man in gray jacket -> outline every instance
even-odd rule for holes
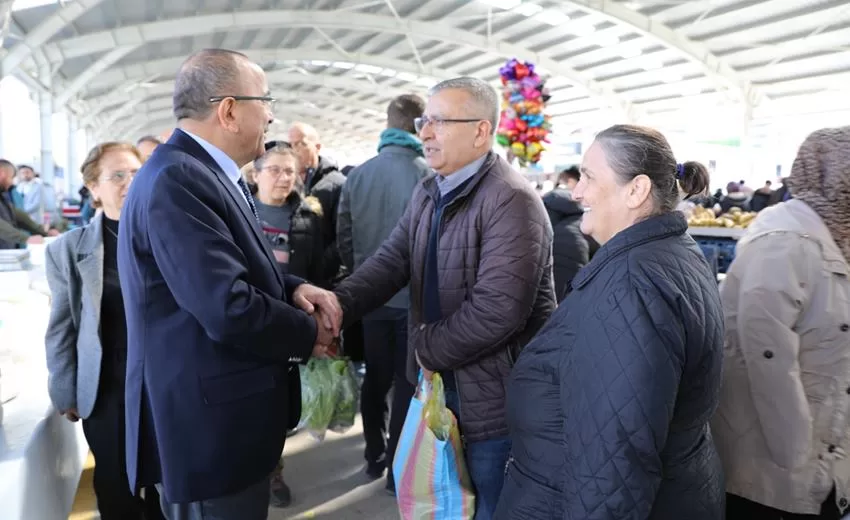
[[[425,104],[423,99],[415,95],[403,95],[394,99],[387,108],[388,127],[381,135],[377,156],[351,171],[342,189],[337,222],[337,239],[342,262],[351,273],[374,253],[388,237],[402,216],[417,185],[430,171],[423,157],[422,143],[415,135],[414,120],[422,116]],[[361,407],[366,445],[367,475],[376,479],[381,477],[387,468],[387,490],[395,492],[391,468],[393,455],[414,389],[406,376],[407,352],[407,320],[409,301],[409,292],[405,287],[382,307],[363,318],[366,373],[362,388]],[[388,432],[387,427],[387,394],[394,384],[394,392]]]

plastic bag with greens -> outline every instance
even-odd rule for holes
[[[353,426],[358,408],[358,386],[353,363],[347,358],[331,360],[330,368],[336,389],[336,401],[333,416],[327,429],[337,433],[345,433]]]
[[[302,412],[299,427],[307,431],[316,439],[322,441],[328,429],[336,433],[344,433],[353,426],[358,406],[358,387],[354,367],[348,358],[330,358],[328,359],[310,359],[307,364],[300,367],[302,392]]]
[[[309,359],[306,365],[299,366],[301,379],[302,407],[301,417],[298,428],[305,430],[319,441],[323,440],[334,413],[336,402],[336,391],[332,374],[329,368],[330,359]]]

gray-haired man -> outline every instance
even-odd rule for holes
[[[416,123],[428,165],[438,174],[424,179],[415,190],[407,210],[387,240],[365,263],[335,289],[348,322],[380,306],[405,285],[410,284],[410,310],[408,379],[412,382],[417,378],[417,359],[426,374],[439,371],[445,380],[447,403],[458,418],[465,445],[465,456],[476,494],[476,520],[490,520],[502,487],[505,466],[511,446],[505,415],[505,381],[520,350],[544,323],[555,307],[551,252],[552,228],[540,199],[521,175],[491,150],[499,112],[498,94],[485,82],[472,78],[457,78],[433,87],[423,115]]]

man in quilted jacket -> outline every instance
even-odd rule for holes
[[[379,250],[335,289],[348,323],[383,304],[409,283],[410,299],[408,380],[417,381],[417,362],[426,374],[439,371],[445,381],[447,404],[458,418],[464,445],[464,454],[476,495],[476,520],[491,519],[502,485],[510,444],[505,417],[505,382],[519,351],[547,319],[556,306],[552,276],[552,229],[542,202],[524,178],[491,150],[500,109],[497,94],[486,82],[472,78],[458,78],[440,83],[431,90],[424,114],[415,121],[428,165],[437,173],[420,181],[401,220]]]

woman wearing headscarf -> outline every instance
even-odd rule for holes
[[[82,428],[95,461],[93,485],[101,520],[120,520],[163,519],[158,496],[154,487],[145,488],[145,500],[133,495],[130,489],[125,462],[125,385],[127,354],[127,329],[118,270],[117,252],[119,221],[124,200],[133,177],[142,164],[142,156],[131,143],[108,142],[97,145],[90,151],[81,168],[83,180],[91,195],[93,207],[102,209],[87,226],[66,233],[46,247],[46,274],[51,293],[51,309],[45,340],[49,394],[54,407],[71,422],[82,420]]]
[[[689,196],[704,192],[708,185],[708,169],[696,162],[677,163],[667,139],[654,129],[620,124],[600,132],[583,158],[581,179],[572,194],[586,208],[580,228],[601,244],[599,251],[571,282],[572,291],[518,358],[507,386],[507,413],[513,449],[496,515],[497,520],[721,520],[724,500],[721,467],[707,424],[716,407],[721,376],[723,320],[716,280],[697,243],[688,235],[686,217],[676,210],[681,190]]]
[[[726,473],[727,520],[838,519],[847,511],[850,494],[850,275],[850,126],[816,131],[802,143],[787,182],[794,199],[762,211],[741,240],[721,291],[726,321],[725,361],[720,406],[711,424]]]

